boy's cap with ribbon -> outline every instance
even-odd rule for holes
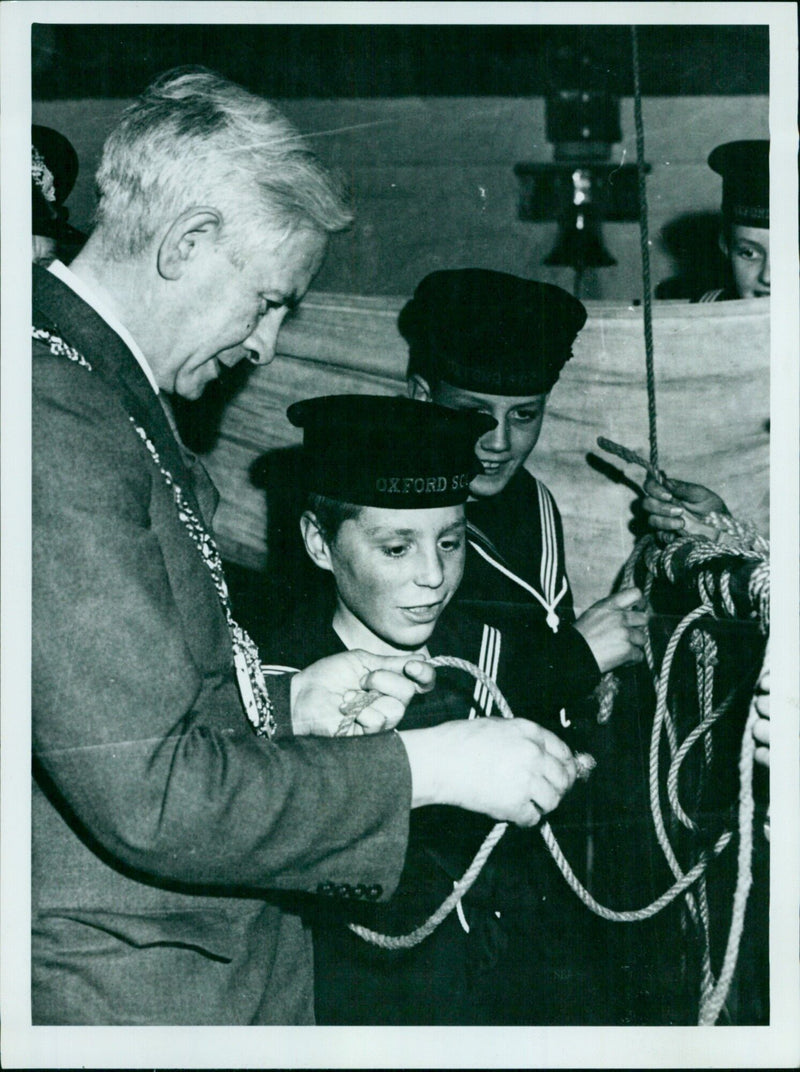
[[[470,481],[482,470],[474,452],[478,438],[496,426],[495,419],[477,411],[459,411],[402,397],[358,395],[333,395],[297,402],[286,410],[290,423],[303,429],[303,463],[306,491],[348,503],[394,509],[420,509],[461,504],[468,499]]]
[[[64,204],[75,183],[79,168],[77,153],[68,139],[59,132],[51,128],[35,124],[31,128],[32,230],[32,234],[80,244],[87,237],[67,222],[69,213]]]
[[[709,167],[722,177],[723,184],[722,201],[722,213],[727,223],[764,228],[769,228],[769,154],[770,140],[742,140],[726,143],[716,147],[708,158]]]

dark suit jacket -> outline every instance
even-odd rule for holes
[[[34,320],[85,355],[92,371],[35,341],[33,367],[33,1023],[237,1024],[310,1022],[312,1015],[311,951],[299,919],[281,909],[279,891],[288,889],[375,900],[388,897],[398,881],[406,846],[411,785],[405,750],[395,734],[345,740],[293,739],[286,678],[270,682],[280,733],[270,742],[253,735],[237,691],[227,624],[208,570],[177,515],[173,494],[131,425],[130,416],[145,429],[167,467],[197,510],[196,479],[171,432],[161,405],[132,354],[102,319],[52,274],[34,268]]]

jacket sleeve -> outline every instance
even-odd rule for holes
[[[34,360],[33,463],[33,744],[37,768],[62,813],[100,853],[146,877],[182,887],[275,888],[331,892],[360,886],[370,900],[392,893],[404,861],[411,793],[410,774],[404,747],[395,733],[340,741],[284,736],[268,742],[253,735],[238,698],[226,625],[207,572],[178,520],[168,489],[135,434],[113,391],[96,376],[58,357]],[[288,725],[288,688],[274,690],[279,722]]]

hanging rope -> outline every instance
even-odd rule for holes
[[[634,87],[634,116],[636,137],[640,240],[642,268],[644,327],[650,451],[650,460],[654,469],[658,470],[658,452],[656,416],[655,379],[653,353],[652,307],[648,213],[645,174],[645,155],[637,26],[631,26],[632,56]]]
[[[737,880],[734,896],[731,926],[722,967],[716,985],[711,993],[703,995],[699,1020],[701,1027],[715,1024],[727,997],[736,967],[750,888],[752,884],[752,839],[754,804],[752,789],[752,777],[755,743],[752,732],[757,716],[755,706],[752,701],[743,736],[739,766],[741,791],[739,813],[739,842]]]

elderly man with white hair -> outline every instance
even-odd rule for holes
[[[68,270],[60,263],[34,268],[33,381],[33,819],[32,1004],[34,1024],[300,1024],[314,1020],[310,939],[299,919],[281,906],[282,890],[364,901],[385,901],[398,884],[406,849],[410,808],[433,803],[449,803],[530,827],[556,806],[575,778],[574,758],[560,739],[532,723],[484,719],[396,733],[392,731],[415,692],[431,688],[433,673],[420,656],[381,657],[351,650],[298,673],[266,679],[257,649],[235,620],[210,526],[217,492],[175,433],[168,397],[198,398],[208,383],[244,357],[262,365],[271,361],[283,317],[300,301],[321,263],[329,235],[347,226],[351,216],[333,179],[275,107],[210,72],[193,68],[163,76],[128,109],[105,145],[97,179],[100,197],[95,230]],[[370,702],[357,717],[357,736],[334,739],[353,698]]]

